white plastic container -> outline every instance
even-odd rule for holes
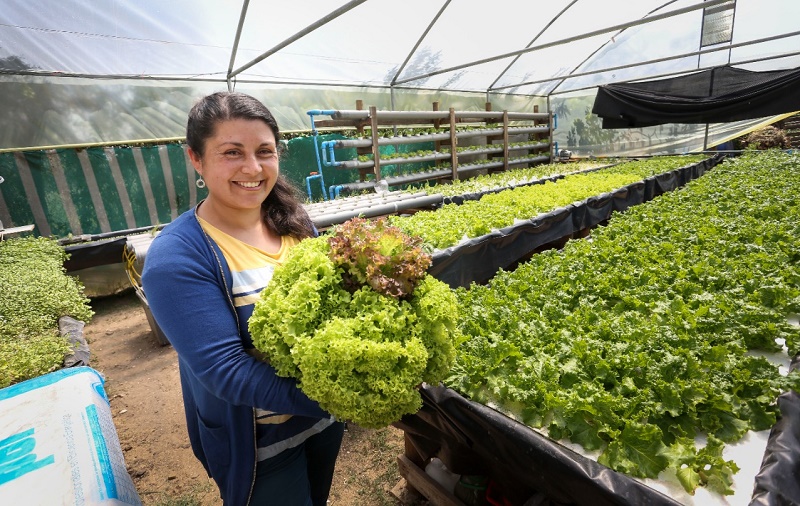
[[[434,456],[425,467],[425,472],[432,478],[440,484],[444,489],[450,493],[454,493],[455,485],[459,481],[460,476],[449,471],[442,461]]]

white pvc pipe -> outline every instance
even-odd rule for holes
[[[372,207],[360,209],[354,209],[312,218],[312,220],[317,228],[323,228],[342,223],[350,219],[358,216],[366,218],[374,217],[398,213],[403,210],[421,207],[426,207],[443,202],[443,197],[441,193],[413,199],[409,199]]]

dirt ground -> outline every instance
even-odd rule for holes
[[[221,506],[217,489],[191,451],[186,431],[175,351],[169,346],[161,346],[151,331],[144,310],[134,292],[128,291],[118,295],[93,299],[91,305],[96,314],[83,331],[91,351],[90,365],[105,376],[105,385],[128,470],[133,479],[144,505]],[[350,506],[395,505],[400,503],[389,493],[400,481],[396,461],[403,448],[403,436],[400,430],[390,427],[376,431],[349,425],[338,462],[329,504]]]

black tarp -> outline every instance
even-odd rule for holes
[[[602,117],[602,128],[633,128],[673,123],[694,124],[720,123],[758,118],[800,110],[800,68],[795,69],[757,72],[726,66],[672,78],[634,83],[611,84],[599,86],[592,113]]]
[[[779,396],[777,403],[780,409],[781,416],[771,430],[759,473],[755,478],[754,492],[750,506],[772,506],[795,505],[800,504],[800,395],[794,391],[788,391]],[[800,356],[795,356],[791,365],[792,371],[800,366]]]
[[[425,460],[435,456],[441,459],[449,470],[456,474],[489,476],[497,485],[507,504],[519,505],[526,504],[530,498],[543,495],[548,498],[547,504],[591,506],[617,505],[636,506],[676,506],[680,503],[632,478],[617,472],[575,452],[532,429],[486,406],[466,399],[453,390],[440,386],[423,385],[420,389],[424,405],[415,415],[407,415],[393,425],[403,431],[417,453]]]
[[[424,404],[417,413],[405,416],[393,425],[402,430],[413,448],[424,461],[434,457],[439,458],[451,472],[462,475],[483,475],[495,482],[507,504],[519,505],[528,504],[529,498],[545,496],[548,500],[542,504],[589,506],[615,505],[636,506],[656,505],[677,506],[679,502],[640,482],[573,451],[557,442],[489,407],[466,398],[449,388],[424,384],[419,388]],[[784,506],[800,504],[800,396],[791,390],[778,398],[781,415],[770,434],[760,470],[755,479],[750,506]],[[795,356],[793,369],[799,360]]]
[[[123,251],[126,241],[126,237],[119,237],[110,239],[92,242],[68,245],[64,246],[64,250],[68,254],[68,258],[64,263],[65,271],[72,272],[98,266],[115,264],[123,262]]]

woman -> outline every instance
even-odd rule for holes
[[[198,187],[208,187],[208,197],[162,230],[149,247],[142,278],[143,289],[155,319],[177,352],[188,430],[193,451],[219,487],[225,505],[324,505],[327,499],[344,427],[299,390],[294,379],[278,377],[271,366],[257,357],[248,329],[248,320],[261,291],[293,245],[317,233],[289,183],[279,175],[278,126],[268,109],[256,99],[243,93],[219,92],[202,98],[190,111],[187,126],[188,155],[199,176]]]

